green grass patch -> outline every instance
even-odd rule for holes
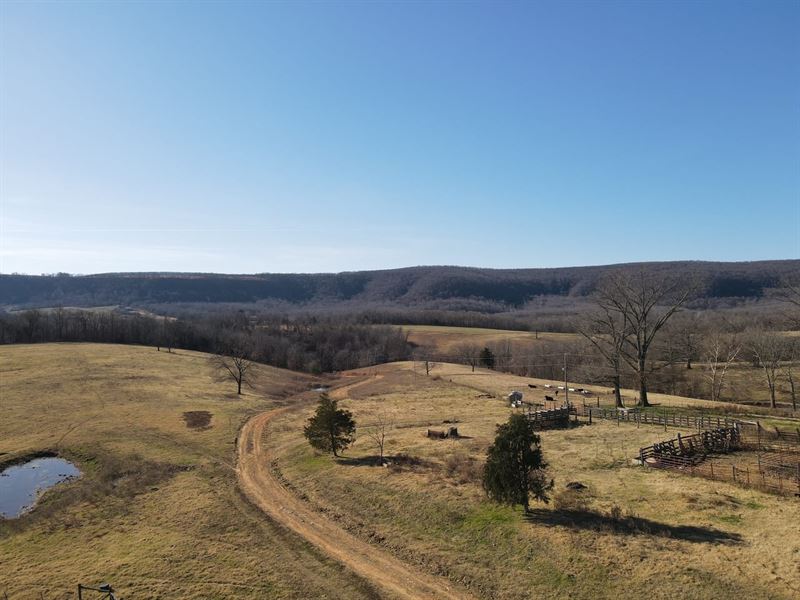
[[[520,518],[514,508],[507,506],[486,502],[475,508],[463,518],[463,527],[467,530],[484,532],[487,528],[511,526],[516,523]]]
[[[299,473],[305,475],[309,475],[332,468],[334,464],[331,457],[327,455],[319,454],[313,452],[309,450],[305,450],[304,454],[296,459],[292,463]]]
[[[732,525],[738,525],[742,523],[743,519],[741,515],[737,514],[730,514],[728,515],[721,515],[714,517],[717,521],[727,524]]]

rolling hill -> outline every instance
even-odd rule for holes
[[[15,308],[56,306],[81,306],[182,304],[253,303],[287,307],[324,308],[416,308],[494,312],[517,309],[537,298],[563,298],[572,303],[591,293],[604,275],[619,269],[638,270],[698,282],[699,300],[711,302],[763,298],[784,279],[800,276],[800,259],[733,263],[711,262],[660,262],[599,266],[537,269],[491,269],[443,266],[427,266],[375,271],[347,272],[332,274],[263,274],[239,275],[188,273],[114,273],[76,276],[64,274],[39,276],[15,274],[0,275],[0,306]]]

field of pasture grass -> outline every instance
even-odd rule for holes
[[[446,355],[457,353],[460,346],[468,344],[482,347],[489,344],[507,341],[515,343],[519,342],[532,343],[539,341],[567,341],[578,339],[578,334],[568,333],[537,332],[449,326],[415,325],[403,325],[402,330],[408,334],[408,339],[410,343],[428,348],[438,354]]]
[[[457,356],[464,345],[483,347],[487,345],[507,342],[519,348],[532,347],[537,344],[549,342],[569,342],[582,339],[578,333],[567,333],[537,332],[463,327],[420,325],[405,325],[401,327],[407,334],[410,342],[426,350],[434,356],[450,357]],[[769,404],[769,392],[763,370],[745,361],[736,361],[728,370],[721,398],[727,403],[740,402],[752,411],[754,407],[766,408]],[[700,360],[694,360],[692,370],[683,371],[681,375],[688,378],[698,390],[705,390],[709,387],[707,366]],[[784,376],[779,376],[777,386],[777,399],[780,409],[787,414],[791,414],[791,399],[788,382]],[[787,337],[800,336],[800,332],[783,332]],[[637,392],[630,390],[629,399],[637,397]],[[800,373],[800,365],[795,370]]]
[[[45,494],[36,509],[20,519],[0,521],[0,593],[12,600],[27,598],[73,598],[77,584],[113,583],[122,598],[199,598],[374,597],[370,587],[276,524],[244,500],[237,491],[233,460],[238,427],[249,415],[288,403],[291,394],[309,387],[312,379],[300,374],[259,366],[256,385],[238,397],[231,382],[216,381],[205,354],[185,351],[157,352],[155,348],[86,344],[45,344],[0,347],[0,466],[32,453],[51,450],[75,462],[84,475]]]
[[[800,592],[800,539],[797,535],[800,502],[722,483],[641,468],[631,462],[640,447],[666,437],[662,428],[605,422],[542,434],[542,443],[555,483],[551,504],[535,505],[531,514],[487,502],[479,484],[483,459],[498,424],[506,420],[511,410],[497,395],[543,382],[483,371],[474,375],[469,368],[440,363],[428,377],[411,363],[398,363],[360,371],[372,376],[332,392],[355,416],[360,428],[357,442],[338,460],[312,452],[302,436],[302,427],[312,408],[286,413],[272,424],[266,440],[278,452],[276,467],[297,494],[352,532],[433,573],[443,574],[484,598],[730,598],[796,598]],[[379,413],[395,424],[387,434],[386,452],[391,466],[378,467],[377,450],[367,433]],[[426,438],[426,428],[443,430],[456,425],[462,438],[441,440]],[[654,401],[701,407],[706,403],[655,395]],[[569,482],[579,482],[587,487],[578,493],[565,492]]]

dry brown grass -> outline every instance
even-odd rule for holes
[[[445,355],[455,355],[464,344],[480,346],[507,341],[516,344],[520,343],[533,344],[549,341],[569,342],[581,339],[579,334],[571,333],[531,332],[493,329],[419,325],[407,325],[402,327],[409,335],[409,341],[425,348],[434,354]],[[733,364],[726,375],[726,381],[722,394],[722,400],[729,402],[739,401],[746,405],[751,411],[754,406],[767,406],[769,402],[769,393],[762,370],[747,363],[739,361]],[[695,361],[693,370],[681,372],[699,391],[697,395],[708,394],[707,367],[700,361]],[[788,382],[782,376],[778,384],[777,396],[778,402],[783,410],[788,411],[791,407]],[[782,332],[788,336],[800,335],[800,332]],[[629,398],[634,399],[638,394],[630,389]]]
[[[684,598],[794,598],[800,593],[799,503],[727,484],[658,471],[644,470],[630,463],[639,448],[664,437],[663,429],[606,423],[542,433],[544,451],[555,479],[559,508],[543,505],[526,517],[518,510],[493,505],[485,500],[474,466],[480,466],[497,424],[505,420],[510,411],[502,400],[481,398],[466,370],[441,364],[438,378],[413,373],[409,363],[373,368],[373,377],[351,388],[335,392],[363,429],[378,409],[394,417],[396,425],[388,434],[387,453],[393,463],[389,469],[376,466],[376,450],[363,434],[341,462],[311,452],[299,431],[308,411],[284,416],[271,432],[275,444],[286,449],[278,465],[285,477],[316,507],[337,519],[344,527],[432,572],[445,575],[486,598]],[[518,385],[519,380],[495,373],[480,378],[480,387],[498,394]],[[424,435],[429,424],[446,429],[446,421],[456,421],[462,439],[432,440]],[[579,500],[563,494],[566,483],[578,480],[588,487]]]
[[[483,346],[504,341],[533,343],[548,341],[570,341],[579,338],[578,334],[564,333],[518,331],[480,328],[420,325],[406,325],[401,328],[408,333],[408,338],[410,342],[430,349],[438,354],[453,354],[464,344]]]
[[[37,509],[13,524],[0,525],[0,598],[5,591],[9,598],[72,598],[76,584],[110,581],[124,598],[178,598],[371,597],[371,589],[270,520],[238,495],[233,469],[234,443],[239,425],[251,414],[283,404],[288,392],[310,385],[308,376],[259,366],[257,387],[238,397],[232,384],[216,382],[204,354],[180,351],[168,354],[151,348],[85,344],[48,344],[0,348],[0,461],[44,449],[55,449],[77,462],[85,476],[46,495]],[[198,411],[214,414],[207,427],[188,429],[183,413]]]

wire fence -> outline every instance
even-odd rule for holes
[[[679,436],[639,449],[639,459],[645,467],[670,470],[718,481],[727,481],[741,486],[760,489],[767,492],[800,497],[800,432],[775,430],[770,432],[756,423],[756,427],[743,427],[723,428],[706,431],[690,436]]]
[[[670,427],[692,429],[700,431],[713,428],[724,428],[733,427],[741,421],[727,417],[708,415],[693,415],[675,411],[644,411],[637,409],[622,409],[592,406],[583,402],[574,405],[579,415],[589,418],[590,422],[595,419],[601,419],[615,421],[619,423],[630,423],[660,426],[665,428]]]

